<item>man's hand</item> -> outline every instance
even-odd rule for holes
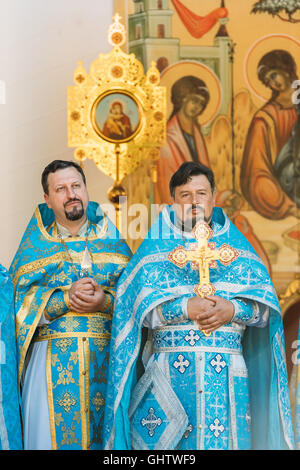
[[[84,278],[75,282],[72,286],[69,293],[69,297],[71,309],[79,313],[92,313],[97,312],[101,310],[105,302],[105,294],[101,286],[96,283],[94,279],[90,278]]]
[[[204,313],[206,313],[214,304],[210,301],[206,299],[202,298],[198,296],[194,296],[194,297],[189,298],[187,306],[188,314],[189,318],[194,321],[197,321],[199,314]]]
[[[195,321],[198,325],[200,330],[203,330],[207,333],[209,333],[225,324],[230,322],[234,314],[234,307],[232,303],[221,297],[217,296],[209,296],[204,299],[199,297],[194,297],[188,300],[188,308],[189,318]]]
[[[86,278],[82,278],[77,281],[73,283],[70,289],[69,294],[70,300],[72,296],[77,293],[80,292],[84,293],[88,295],[93,295],[95,289],[94,285],[94,281],[92,278],[84,277]]]

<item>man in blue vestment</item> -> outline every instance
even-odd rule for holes
[[[13,286],[9,275],[6,269],[0,264],[0,450],[18,450],[22,449],[21,419],[20,410],[20,403],[18,390],[17,373],[17,362],[16,345],[15,328],[14,307]]]
[[[211,170],[198,163],[187,162],[171,177],[170,192],[175,205],[165,207],[151,228],[148,234],[121,276],[115,301],[104,425],[104,440],[106,449],[194,450],[199,449],[293,449],[294,442],[284,349],[284,340],[281,314],[277,298],[266,268],[248,242],[220,208],[215,207],[214,177]],[[234,253],[234,257],[226,261],[226,256],[210,261],[209,286],[213,285],[214,295],[199,296],[195,294],[205,276],[198,266],[206,267],[204,256],[196,263],[183,259],[197,246],[195,229],[206,222],[210,234],[209,245],[210,251],[225,249],[225,253]],[[138,379],[138,359],[141,348],[141,331],[143,326],[148,327],[149,335],[143,354],[144,374]],[[174,252],[179,249],[180,254],[174,263]]]
[[[293,365],[292,375],[290,383],[290,391],[292,406],[293,416],[294,420],[295,442],[296,449],[300,451],[300,320],[299,318],[298,327],[298,336],[295,342],[295,350],[292,355]]]
[[[85,176],[80,166],[73,162],[57,160],[47,166],[42,175],[45,203],[38,206],[24,234],[11,267],[11,274],[15,289],[15,302],[19,379],[22,393],[24,440],[24,449],[72,450],[79,449],[101,449],[104,405],[106,392],[106,378],[113,303],[117,281],[132,254],[114,226],[101,210],[98,204],[89,201]]]

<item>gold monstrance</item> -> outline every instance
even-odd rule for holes
[[[121,181],[139,166],[142,161],[149,160],[150,167],[154,169],[156,161],[159,157],[159,148],[165,143],[166,135],[166,87],[159,86],[160,80],[160,74],[154,61],[145,75],[142,63],[138,61],[133,53],[127,54],[120,48],[126,43],[126,33],[125,28],[120,22],[120,16],[116,14],[108,32],[108,41],[114,48],[107,54],[101,54],[91,65],[90,74],[86,73],[80,61],[74,75],[75,86],[70,86],[68,90],[68,143],[70,147],[75,147],[74,156],[81,164],[87,158],[93,159],[98,168],[104,173],[114,179],[114,184],[108,192],[108,198],[113,203],[116,210],[116,226],[120,226],[119,214],[122,195],[126,195]]]
[[[217,260],[221,262],[224,265],[228,265],[236,259],[239,255],[238,251],[226,244],[221,245],[217,250],[215,242],[207,242],[213,236],[213,232],[207,223],[203,222],[199,222],[193,229],[197,244],[193,244],[190,251],[181,246],[176,248],[169,253],[168,259],[177,266],[183,268],[190,261],[192,269],[199,269],[199,284],[195,285],[194,292],[199,296],[203,298],[209,295],[213,295],[216,290],[215,286],[210,282],[209,273],[209,268],[217,268]]]

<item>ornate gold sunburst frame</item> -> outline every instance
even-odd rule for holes
[[[93,159],[98,168],[104,173],[114,179],[115,183],[109,192],[108,196],[115,205],[119,196],[124,194],[124,189],[120,186],[123,178],[133,172],[144,159],[150,159],[152,168],[159,157],[159,147],[165,143],[166,137],[166,92],[165,87],[160,86],[160,75],[154,61],[145,75],[143,66],[137,59],[134,54],[127,54],[121,50],[121,46],[126,42],[126,32],[124,27],[120,22],[120,17],[117,13],[114,17],[114,23],[109,27],[108,39],[113,48],[108,54],[99,54],[98,58],[92,63],[89,75],[80,61],[74,73],[75,86],[68,87],[68,146],[75,147],[74,156],[81,164],[85,159]],[[95,115],[95,110],[102,98],[118,93],[129,98],[136,104],[139,116],[139,123],[135,130],[127,138],[113,139],[107,138],[97,126]]]

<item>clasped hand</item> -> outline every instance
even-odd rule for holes
[[[79,313],[91,313],[95,312],[100,311],[105,302],[105,294],[101,286],[96,283],[94,279],[87,277],[85,277],[73,283],[70,289],[69,294],[69,300],[71,309]]]
[[[196,296],[189,299],[187,309],[188,307],[188,314],[189,318],[197,323],[200,330],[204,330],[206,333],[210,333],[214,330],[231,321],[234,314],[234,306],[230,301],[218,296],[210,296],[203,298]]]

